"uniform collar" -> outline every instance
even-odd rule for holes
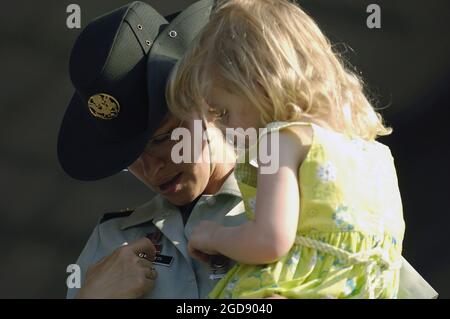
[[[133,213],[124,219],[122,223],[121,230],[122,230],[148,222],[154,219],[164,218],[170,214],[179,211],[178,208],[166,200],[161,195],[157,194],[150,201],[135,209]],[[225,181],[217,193],[213,195],[208,195],[213,197],[228,195],[240,198],[242,197],[236,180],[232,172]]]
[[[225,195],[229,195],[237,197],[242,198],[242,196],[235,176],[233,171],[227,178],[219,190],[214,196]]]

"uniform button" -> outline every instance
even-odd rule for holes
[[[201,206],[206,204],[208,202],[205,200],[199,200],[197,204],[197,205]]]
[[[213,197],[211,198],[207,201],[207,203],[210,207],[211,206],[215,205],[216,201],[215,197]]]

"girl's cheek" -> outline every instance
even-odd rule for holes
[[[236,118],[234,114],[229,114],[227,119],[226,120],[227,123],[226,124],[227,126],[233,128],[237,128],[239,127],[239,123]]]

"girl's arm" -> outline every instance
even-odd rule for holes
[[[279,169],[273,174],[261,174],[261,168],[263,164],[259,164],[255,219],[236,227],[218,227],[212,237],[211,247],[219,253],[239,262],[249,264],[262,264],[274,261],[286,254],[293,245],[296,235],[299,213],[299,191],[298,170],[309,149],[309,142],[305,145],[296,133],[288,129],[279,133]],[[270,142],[270,138],[266,136],[261,142],[261,147]]]

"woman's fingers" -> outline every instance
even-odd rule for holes
[[[139,260],[138,259],[138,264],[144,269],[144,273],[146,278],[154,280],[157,278],[157,273],[155,268],[154,267],[153,263],[143,258]]]
[[[151,241],[147,238],[142,238],[135,242],[121,247],[97,263],[92,265],[87,272],[84,284],[77,294],[76,298],[138,298],[151,291],[154,286],[154,282],[157,277],[157,273],[153,266],[152,261],[157,253]]]
[[[150,280],[155,280],[157,277],[157,273],[156,269],[152,268],[153,269],[146,269],[145,272],[145,277]]]
[[[144,237],[128,245],[127,248],[132,250],[136,255],[140,256],[140,254],[144,256],[145,256],[145,258],[152,261],[155,258],[156,254],[156,249],[151,241],[151,240],[146,237]]]

